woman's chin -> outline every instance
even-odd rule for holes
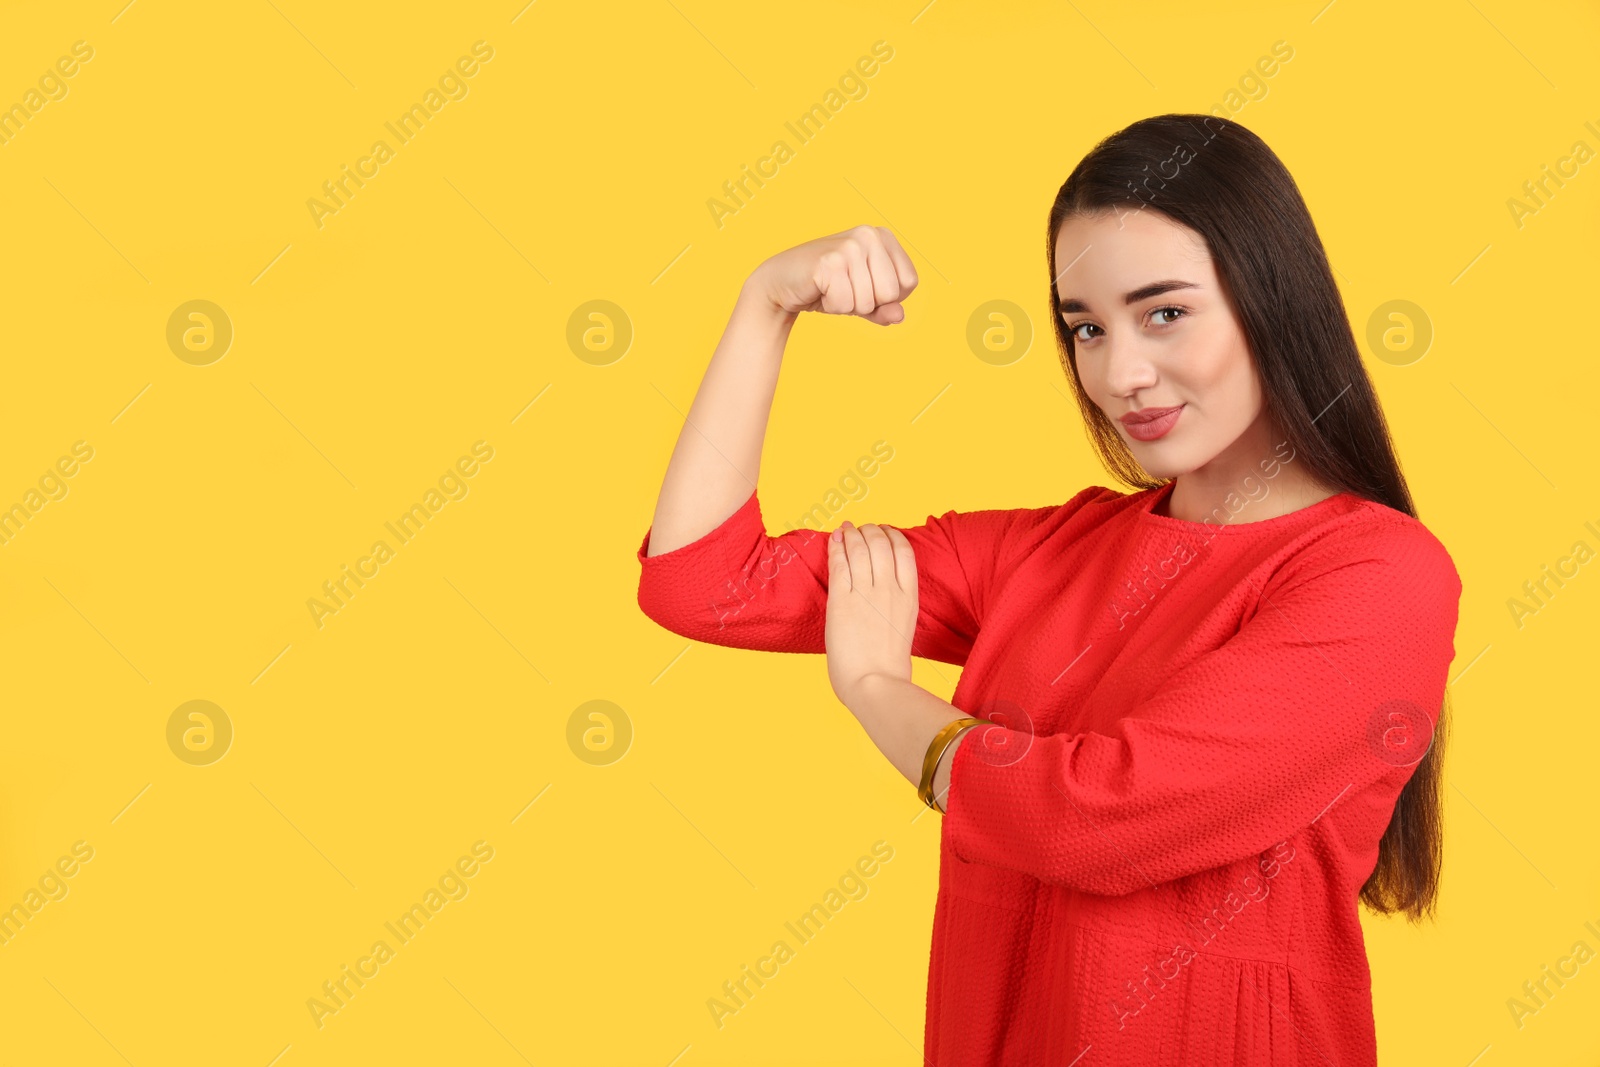
[[[1168,480],[1174,479],[1195,469],[1193,466],[1167,456],[1159,456],[1159,450],[1149,447],[1154,443],[1131,442],[1133,454],[1143,470],[1153,478]]]

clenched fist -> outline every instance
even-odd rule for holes
[[[779,253],[758,266],[748,281],[774,307],[790,314],[805,311],[858,315],[882,326],[902,322],[905,316],[902,303],[918,285],[917,272],[896,238],[887,228],[864,225],[810,241]]]

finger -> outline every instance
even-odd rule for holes
[[[887,534],[894,547],[894,564],[896,577],[902,589],[915,596],[917,589],[917,572],[914,549],[905,534],[897,528],[887,527]]]
[[[863,539],[867,546],[873,570],[875,584],[889,585],[896,581],[896,565],[894,555],[894,547],[883,527],[878,524],[869,524],[861,528]]]
[[[886,250],[895,267],[900,291],[898,299],[903,300],[911,294],[919,283],[919,277],[910,258],[892,232],[886,227],[878,227]]]
[[[864,316],[870,314],[877,302],[874,296],[874,289],[864,242],[852,235],[842,243],[841,248],[848,261],[854,304],[853,313]]]
[[[904,321],[905,313],[902,305],[898,302],[892,302],[878,307],[869,314],[861,317],[880,325],[892,325]]]
[[[871,586],[873,582],[873,572],[871,556],[861,531],[846,519],[843,536],[844,551],[849,561],[852,588],[863,589]]]
[[[837,540],[830,534],[828,541],[828,561],[830,594],[833,590],[848,591],[853,588],[849,560],[842,540]]]
[[[900,301],[902,295],[896,268],[879,231],[872,227],[863,227],[863,239],[868,269],[871,276],[875,307]]]
[[[847,257],[839,250],[831,250],[819,257],[815,281],[821,294],[821,310],[826,313],[850,314],[854,307],[854,298],[850,277]]]

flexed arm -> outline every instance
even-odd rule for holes
[[[883,326],[904,321],[903,301],[919,282],[909,258],[888,229],[863,225],[782,251],[759,265],[744,283],[724,333],[710,361],[670,459],[656,507],[646,554],[653,557],[693,542],[729,518],[756,490],[762,447],[785,345],[794,322],[802,310],[856,315]]]
[[[653,522],[635,551],[641,569],[637,600],[644,615],[676,634],[730,648],[822,654],[829,583],[826,531],[802,527],[775,536],[767,534],[754,482],[785,338],[799,311],[816,310],[860,315],[883,325],[903,320],[901,303],[916,283],[915,273],[888,231],[860,227],[785,251],[762,263],[747,281],[678,439],[664,482]],[[1052,527],[1111,491],[1090,486],[1062,506],[944,512],[918,525],[898,527],[917,554],[920,592],[912,654],[958,665],[965,663],[985,615],[1016,566]]]

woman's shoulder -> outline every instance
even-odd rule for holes
[[[1018,507],[1004,510],[1012,532],[1033,529],[1056,529],[1069,523],[1085,527],[1102,525],[1138,503],[1143,493],[1125,493],[1099,485],[1091,485],[1083,488],[1066,500],[1033,507]]]
[[[1392,574],[1397,587],[1429,587],[1459,598],[1462,586],[1458,570],[1448,548],[1430,527],[1417,517],[1366,497],[1353,497],[1356,506],[1334,517],[1309,537],[1300,555],[1301,566],[1326,571],[1355,565],[1367,570],[1382,569]]]
[[[917,542],[937,533],[971,555],[985,554],[995,557],[997,567],[1002,569],[1028,556],[1043,543],[1057,537],[1076,538],[1110,521],[1119,510],[1118,503],[1132,498],[1103,486],[1091,485],[1080,490],[1066,500],[1035,506],[1018,506],[976,509],[959,508],[929,515],[925,523],[915,528],[901,528]]]
[[[1048,542],[1060,544],[1097,542],[1106,537],[1117,537],[1119,527],[1131,530],[1141,503],[1148,491],[1127,493],[1096,484],[1084,487],[1065,501],[1034,508],[1022,508],[1011,511],[1005,537],[1009,550],[1018,557],[1025,557]]]

